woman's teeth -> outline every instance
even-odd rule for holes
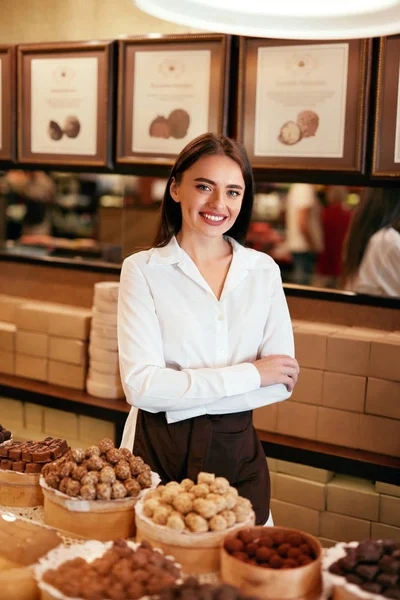
[[[221,216],[222,217],[206,214],[208,213],[201,213],[203,217],[209,220],[214,221],[221,221],[225,219],[227,217]]]

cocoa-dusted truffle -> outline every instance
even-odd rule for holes
[[[131,474],[129,465],[127,461],[125,460],[121,460],[116,464],[115,469],[114,467],[116,477],[121,480],[125,480],[131,477]]]
[[[95,485],[91,484],[85,484],[87,485],[82,485],[80,490],[80,494],[84,500],[91,501],[96,499],[96,489]]]
[[[77,497],[79,494],[81,489],[81,485],[79,481],[71,479],[70,479],[66,487],[66,494],[73,497]]]
[[[149,472],[145,472],[140,474],[136,478],[142,489],[145,489],[150,487],[152,482],[151,477],[151,473]]]
[[[144,472],[145,468],[145,464],[143,460],[139,457],[135,456],[132,456],[129,460],[129,464],[131,471],[132,476],[136,476]]]
[[[107,483],[100,483],[96,485],[97,499],[100,500],[110,500],[111,498],[111,485]]]
[[[61,477],[69,477],[75,467],[75,463],[71,461],[65,461],[61,466],[59,470],[59,473]]]
[[[87,466],[88,471],[101,471],[104,465],[104,462],[102,458],[98,456],[92,456],[92,457],[88,459],[86,466]]]
[[[99,480],[101,483],[105,483],[111,485],[116,481],[116,475],[114,469],[110,466],[104,466],[100,472],[99,476]]]
[[[106,458],[108,462],[112,464],[116,464],[120,461],[123,460],[123,456],[120,451],[119,449],[113,448],[106,453]]]
[[[77,465],[75,464],[73,470],[72,468],[71,476],[72,478],[78,480],[76,481],[81,481],[83,477],[87,474],[87,469],[85,466],[81,465]]]
[[[115,447],[114,444],[114,443],[111,439],[107,438],[103,438],[98,445],[99,448],[101,453],[105,454],[110,450]]]
[[[129,461],[129,460],[132,456],[132,454],[130,450],[126,448],[120,448],[121,455],[122,455],[124,460]]]
[[[86,449],[85,454],[86,458],[90,458],[93,456],[100,456],[101,452],[99,447],[95,445],[91,445],[93,446],[90,446]]]
[[[83,462],[82,461],[85,459],[85,450],[84,450],[81,448],[76,448],[72,450],[71,451],[71,457],[74,462],[78,464]]]
[[[99,472],[97,471],[89,471],[82,477],[81,482],[82,485],[96,485],[99,481]]]
[[[138,496],[141,490],[141,488],[139,484],[136,480],[132,479],[127,479],[129,480],[125,480],[124,484],[125,486],[129,496],[136,497]]]
[[[127,494],[127,491],[125,485],[121,482],[117,481],[112,484],[111,498],[116,499],[120,499],[124,498]]]
[[[63,477],[60,482],[58,487],[59,491],[63,493],[67,493],[67,487],[70,480],[70,478],[68,477]]]

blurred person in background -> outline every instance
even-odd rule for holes
[[[320,203],[316,195],[313,184],[293,184],[288,192],[286,202],[286,236],[288,247],[292,255],[294,269],[292,279],[294,283],[305,285],[311,285],[318,255],[323,249],[323,236],[321,220],[321,210]]]
[[[343,246],[345,238],[351,219],[351,214],[346,205],[348,193],[348,189],[343,186],[328,186],[326,192],[326,205],[321,212],[324,248],[318,258],[317,265],[318,285],[333,288],[337,287],[342,267],[342,262]]]
[[[343,282],[345,288],[355,292],[377,296],[387,296],[400,297],[400,190],[393,188],[366,188],[363,192],[362,198],[355,211],[345,243],[343,267]]]

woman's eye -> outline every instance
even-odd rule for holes
[[[233,196],[231,197],[236,197],[240,195],[238,191],[234,190],[228,190],[228,195]]]
[[[204,184],[200,184],[196,186],[196,188],[204,191],[210,191],[210,187]]]

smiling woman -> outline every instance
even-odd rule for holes
[[[233,140],[208,133],[192,141],[179,155],[166,186],[162,209],[162,221],[155,248],[129,256],[124,262],[121,274],[118,314],[120,372],[127,400],[132,406],[125,428],[122,445],[135,450],[160,476],[164,484],[172,480],[195,479],[201,470],[227,478],[243,496],[251,500],[258,524],[266,523],[269,515],[269,475],[264,453],[252,423],[252,409],[288,399],[296,383],[299,369],[294,354],[292,329],[278,267],[269,256],[242,246],[249,226],[253,202],[253,182],[251,168],[244,148]]]

